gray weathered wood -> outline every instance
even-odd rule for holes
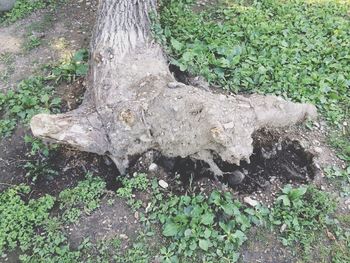
[[[91,46],[90,70],[88,77],[89,86],[83,103],[79,109],[65,114],[55,115],[39,114],[32,119],[31,126],[34,135],[48,140],[72,145],[81,150],[110,156],[116,164],[121,173],[125,172],[129,164],[129,157],[154,149],[169,157],[189,157],[205,161],[209,164],[212,171],[217,175],[223,174],[212,159],[214,154],[220,156],[224,161],[239,164],[242,159],[248,161],[253,151],[251,134],[262,127],[279,127],[291,125],[316,116],[316,110],[314,106],[306,104],[297,104],[272,96],[255,95],[248,97],[215,94],[198,88],[182,84],[174,85],[175,79],[171,74],[161,48],[151,37],[149,13],[156,10],[156,0],[106,0],[100,2],[99,13]]]

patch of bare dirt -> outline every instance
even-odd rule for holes
[[[123,241],[122,247],[127,245],[128,241],[135,239],[138,235],[141,228],[141,224],[132,212],[130,208],[126,206],[125,201],[119,198],[114,197],[113,204],[109,205],[105,199],[99,209],[95,211],[89,216],[82,217],[80,221],[75,225],[71,226],[68,230],[69,238],[73,247],[78,247],[85,238],[89,238],[92,243],[96,244],[102,241],[107,241],[116,237]]]
[[[56,95],[60,97],[62,99],[62,103],[61,112],[67,112],[77,108],[82,102],[83,97],[86,89],[86,83],[84,79],[85,78],[82,78],[72,83],[66,84],[68,83],[62,83],[56,90]]]
[[[71,1],[65,4],[59,5],[57,9],[53,10],[41,10],[34,13],[26,18],[8,26],[4,26],[0,27],[0,54],[9,54],[13,56],[13,61],[10,65],[14,70],[4,79],[0,79],[0,90],[5,90],[14,87],[19,81],[40,70],[43,65],[50,63],[56,62],[78,49],[88,46],[92,30],[94,24],[97,1]],[[41,39],[41,45],[31,50],[25,50],[24,45],[31,34]],[[7,68],[9,65],[0,62],[1,68]]]
[[[298,261],[292,254],[290,250],[282,245],[278,239],[277,241],[276,235],[270,232],[269,230],[261,228],[252,228],[248,236],[248,240],[244,244],[241,249],[241,257],[239,262],[244,263],[290,263]]]
[[[0,144],[0,192],[12,185],[16,185],[25,181],[24,175],[25,173],[23,166],[27,158],[24,154],[27,152],[27,148],[24,142],[25,129],[22,127],[18,127],[14,134],[9,138],[3,139]]]
[[[46,194],[57,196],[62,191],[67,188],[70,188],[76,186],[78,182],[84,179],[86,174],[90,172],[102,178],[106,181],[106,185],[107,189],[116,190],[118,185],[117,180],[119,173],[114,164],[108,158],[93,154],[80,152],[66,147],[62,147],[53,154],[52,154],[48,162],[53,170],[57,171],[59,175],[52,177],[40,177],[36,183],[32,187],[34,193],[34,197]]]
[[[21,36],[18,36],[18,31],[13,29],[14,28],[7,27],[9,28],[0,28],[0,44],[1,42],[0,49],[0,54],[3,53],[9,53],[7,52],[14,53],[19,53],[21,49],[21,47],[23,40]]]
[[[6,56],[11,56],[11,61],[6,61],[0,60],[0,69],[6,70],[10,65],[13,69],[6,79],[0,79],[0,91],[15,87],[18,82],[23,79],[40,70],[41,67],[47,63],[56,62],[66,54],[75,50],[88,46],[92,30],[94,23],[97,1],[69,1],[68,3],[60,5],[56,10],[41,10],[34,13],[29,17],[8,26],[4,26],[0,27],[0,54],[6,54]],[[25,144],[23,138],[25,134],[30,134],[27,127],[18,127],[12,136],[2,139],[0,143],[0,191],[14,184],[27,182],[23,166],[28,160],[26,153],[28,149]],[[93,156],[70,151],[60,151],[59,156],[56,156],[52,162],[52,167],[60,172],[60,176],[56,177],[51,182],[44,179],[38,181],[36,191],[38,191],[38,195],[45,193],[55,194],[67,187],[74,185],[76,181],[83,176],[81,165],[77,164],[79,172],[75,176],[72,170],[68,169],[66,165],[71,165],[72,159],[77,158],[83,163],[88,162],[87,166],[94,165]],[[76,107],[77,99],[83,92],[82,82],[80,80],[72,84],[66,85],[62,85],[57,88],[57,93],[61,95],[64,103],[63,110],[67,110]],[[23,44],[26,40],[28,34],[40,35],[41,39],[43,43],[39,47],[27,52],[23,50]]]

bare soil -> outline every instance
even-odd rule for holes
[[[106,198],[99,209],[89,216],[84,217],[76,224],[67,229],[70,238],[70,242],[73,248],[77,248],[85,238],[89,238],[90,241],[95,244],[102,241],[112,239],[117,237],[124,241],[122,245],[124,247],[129,246],[128,241],[136,239],[140,230],[141,230],[142,225],[134,215],[129,207],[125,203],[125,201],[118,198],[113,199],[113,204],[108,204]]]
[[[56,10],[44,10],[38,11],[26,18],[8,26],[4,26],[0,27],[0,54],[11,54],[13,60],[10,65],[0,61],[0,67],[7,68],[10,66],[14,69],[5,81],[0,79],[0,90],[12,88],[22,79],[39,71],[43,65],[57,61],[63,58],[73,51],[83,47],[88,47],[91,34],[94,23],[97,1],[92,0],[88,6],[85,1],[72,1],[68,4],[59,6]],[[40,46],[30,51],[26,51],[23,45],[31,34],[40,38],[42,42]]]

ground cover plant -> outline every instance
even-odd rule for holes
[[[60,98],[53,98],[53,87],[46,84],[44,78],[39,76],[34,76],[22,81],[18,85],[17,90],[4,93],[0,93],[0,109],[2,114],[2,118],[0,121],[0,133],[1,137],[11,134],[18,122],[27,123],[31,117],[39,112],[59,112]]]
[[[29,121],[35,114],[47,112],[58,113],[60,110],[61,99],[54,94],[54,87],[50,81],[53,80],[55,85],[60,82],[65,81],[72,81],[87,74],[87,65],[86,61],[87,57],[87,51],[83,49],[76,51],[76,52],[59,63],[47,67],[49,72],[47,76],[33,76],[20,82],[15,91],[0,92],[0,113],[2,117],[0,121],[0,136],[2,137],[10,135],[18,123],[28,124]]]
[[[83,212],[88,214],[95,210],[99,207],[99,201],[105,193],[106,183],[102,179],[98,177],[94,177],[92,173],[88,173],[85,181],[80,181],[75,188],[71,189],[67,189],[63,191],[59,194],[60,209],[64,211],[63,215],[63,219],[70,223],[73,223],[77,221]]]
[[[30,198],[31,188],[25,185],[11,187],[0,194],[1,205],[0,206],[1,229],[0,234],[0,253],[2,256],[5,251],[10,252],[16,249],[20,250],[22,254],[20,257],[20,262],[72,262],[78,260],[83,262],[81,250],[71,250],[63,226],[68,223],[76,222],[83,213],[90,213],[98,208],[101,199],[105,191],[105,184],[102,179],[91,174],[87,174],[86,179],[80,182],[76,187],[62,191],[58,198],[48,195],[35,199],[25,200]],[[56,204],[63,212],[56,217],[52,212]]]
[[[141,262],[246,262],[241,256],[248,238],[251,228],[263,229],[277,235],[282,244],[292,249],[298,262],[350,262],[350,220],[347,211],[337,207],[339,199],[350,197],[350,130],[349,126],[350,78],[350,19],[348,13],[350,9],[348,1],[308,0],[272,0],[242,1],[236,0],[214,1],[215,5],[197,6],[194,0],[161,0],[160,5],[160,17],[153,15],[153,29],[156,39],[164,45],[171,63],[186,74],[204,76],[213,86],[221,86],[236,93],[271,93],[298,101],[315,103],[333,131],[328,141],[336,148],[338,157],[346,162],[343,170],[332,165],[325,170],[325,181],[333,186],[322,191],[312,185],[285,186],[276,194],[274,202],[269,209],[260,204],[255,207],[248,206],[225,188],[214,186],[208,190],[191,179],[189,186],[184,186],[180,181],[166,177],[169,187],[160,187],[159,178],[153,178],[155,171],[138,172],[117,178],[117,183],[111,186],[111,181],[88,172],[83,179],[54,196],[41,194],[35,187],[39,180],[51,184],[62,175],[62,171],[53,169],[50,161],[58,146],[49,145],[28,135],[24,138],[28,151],[25,156],[23,176],[29,178],[30,186],[6,184],[7,189],[0,193],[0,261],[13,253],[19,254],[19,262]],[[8,139],[19,123],[26,124],[32,115],[38,112],[59,112],[61,103],[55,92],[55,87],[69,85],[86,76],[88,54],[86,49],[81,49],[66,59],[45,67],[49,73],[24,79],[13,91],[0,93],[0,137]],[[86,238],[73,247],[67,230],[83,224],[81,220],[96,214],[104,220],[101,208],[107,203],[111,208],[116,203],[126,204],[130,209],[131,221],[136,221],[141,227],[135,239],[120,234],[95,242]],[[27,14],[24,7],[30,3],[48,3],[48,1],[17,1],[22,4],[6,15],[6,22],[14,21]],[[0,59],[12,66],[12,54],[3,54]],[[28,43],[28,51],[40,44],[36,38]],[[28,13],[43,7],[39,4],[28,9]],[[72,169],[67,159],[62,169]],[[80,167],[80,162],[73,163]]]
[[[0,23],[12,23],[28,15],[37,10],[42,9],[50,5],[53,7],[59,1],[55,0],[17,0],[13,8],[9,11],[3,14],[0,14]]]
[[[0,62],[6,65],[6,69],[2,70],[2,71],[0,74],[0,80],[4,81],[5,83],[8,79],[10,74],[13,73],[14,69],[13,65],[14,59],[14,58],[13,54],[5,52],[5,53],[0,54]]]
[[[25,185],[8,189],[0,195],[2,202],[0,213],[2,218],[1,245],[3,252],[18,248],[22,251],[21,262],[59,262],[73,260],[77,262],[109,262],[112,258],[118,262],[151,262],[155,257],[162,262],[184,262],[190,260],[194,262],[238,262],[241,245],[247,240],[247,233],[252,226],[267,227],[269,221],[279,229],[282,225],[282,240],[286,245],[296,241],[309,250],[317,237],[317,232],[328,228],[337,236],[344,247],[336,246],[331,250],[339,260],[333,262],[341,262],[349,256],[347,250],[349,235],[344,233],[339,222],[329,217],[336,205],[327,194],[311,186],[295,188],[287,185],[276,200],[276,204],[271,212],[263,207],[249,208],[233,198],[229,192],[221,193],[214,189],[208,197],[200,193],[196,194],[175,195],[162,189],[154,179],[150,180],[143,174],[134,174],[130,179],[125,178],[117,194],[126,200],[135,199],[127,204],[139,213],[144,226],[144,230],[134,244],[125,251],[121,246],[121,240],[117,238],[93,245],[89,240],[83,240],[78,249],[72,250],[64,230],[65,225],[77,222],[82,215],[91,213],[98,208],[102,197],[106,192],[105,184],[101,178],[89,174],[76,187],[62,191],[57,198],[47,195],[38,199],[32,199],[28,202],[24,201],[30,192],[30,188]],[[149,245],[160,226],[162,245],[155,248]],[[136,198],[141,192],[148,193],[151,197],[146,209],[142,199]],[[59,216],[52,212],[55,204],[61,209]],[[141,204],[136,209],[134,203]],[[21,226],[25,224],[25,228],[13,226]]]
[[[268,213],[268,209],[260,206],[254,209],[248,208],[234,198],[229,192],[221,193],[215,190],[211,192],[209,197],[202,194],[194,194],[177,195],[170,193],[164,192],[158,184],[157,180],[150,180],[143,174],[135,174],[130,178],[124,178],[122,181],[122,187],[118,189],[117,194],[121,197],[127,199],[130,206],[135,209],[135,204],[139,204],[137,208],[144,207],[141,200],[136,198],[134,193],[145,191],[151,193],[151,203],[147,206],[146,211],[140,210],[142,213],[142,220],[148,229],[154,229],[155,225],[160,224],[163,237],[168,239],[167,245],[154,252],[162,262],[185,262],[190,260],[193,262],[213,262],[217,260],[221,260],[221,262],[236,262],[239,257],[239,249],[246,240],[246,233],[252,225],[262,225]],[[149,262],[150,258],[148,260],[140,262]]]
[[[284,245],[291,245],[294,241],[300,244],[305,255],[309,255],[312,245],[320,231],[324,230],[326,227],[328,218],[334,211],[336,207],[336,203],[328,194],[313,187],[305,187],[294,188],[288,185],[283,188],[282,192],[276,200],[276,203],[270,215],[271,220],[273,225],[279,226],[282,233],[282,241]]]
[[[265,209],[251,209],[246,207],[232,197],[228,192],[223,194],[214,190],[208,198],[200,194],[190,196],[190,195],[178,197],[174,195],[161,205],[157,214],[158,219],[163,225],[163,236],[171,238],[171,244],[167,247],[163,247],[160,251],[163,255],[164,262],[182,262],[190,260],[194,262],[213,262],[220,260],[223,262],[236,262],[239,257],[239,250],[241,246],[247,239],[246,233],[253,224],[262,224],[262,216],[268,211]]]
[[[193,10],[195,1],[189,0],[170,1],[164,0],[161,7],[160,25],[154,26],[156,35],[167,47],[171,63],[176,66],[182,71],[188,71],[192,74],[204,76],[209,82],[235,92],[247,92],[270,93],[289,98],[296,101],[310,102],[316,105],[330,123],[336,125],[339,129],[343,129],[343,123],[345,131],[336,133],[334,143],[341,148],[343,159],[349,160],[349,145],[350,137],[347,123],[349,122],[350,89],[350,68],[349,64],[350,54],[349,45],[350,37],[350,21],[348,16],[349,2],[345,1],[305,1],[297,0],[279,1],[275,0],[257,1],[245,1],[233,0],[221,1],[208,10],[199,13]]]
[[[53,65],[49,67],[51,74],[47,78],[53,80],[57,83],[63,81],[71,82],[76,80],[77,78],[82,77],[86,75],[88,70],[88,66],[87,62],[88,56],[88,51],[85,49],[81,49],[63,59],[57,65]]]

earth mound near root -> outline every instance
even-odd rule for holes
[[[294,183],[307,183],[311,181],[317,176],[319,169],[315,162],[313,154],[302,147],[299,141],[281,137],[271,132],[259,131],[253,135],[254,143],[254,152],[250,158],[250,163],[243,161],[238,165],[228,163],[217,157],[215,162],[224,173],[224,177],[219,177],[219,180],[231,187],[240,194],[248,194],[268,189],[277,179],[281,184]],[[190,158],[168,158],[159,155],[155,158],[155,162],[165,171],[168,176],[173,177],[178,176],[185,186],[191,184],[204,178],[208,178],[214,180],[214,174],[208,169],[209,165],[202,161],[194,161]],[[232,176],[237,171],[243,174],[244,178],[240,183],[236,184],[231,180]]]

